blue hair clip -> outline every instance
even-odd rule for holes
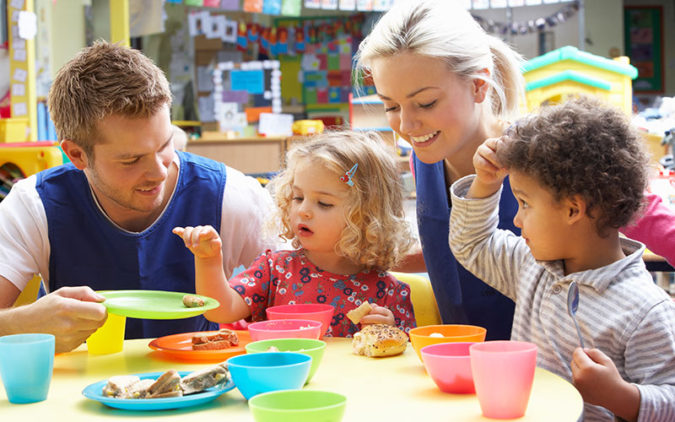
[[[340,177],[340,181],[345,182],[348,186],[353,186],[354,182],[353,184],[352,178],[358,166],[357,162],[353,167],[342,176]]]

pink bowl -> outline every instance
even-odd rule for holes
[[[272,320],[255,322],[248,325],[248,328],[252,341],[281,338],[303,338],[318,339],[320,334],[321,326],[320,322],[312,320],[307,320],[296,319],[292,320]]]
[[[474,344],[473,342],[458,342],[454,343],[440,343],[426,346],[421,349],[421,354],[424,365],[428,373],[441,391],[448,393],[463,394],[474,394],[475,390],[471,367],[470,346]]]
[[[293,319],[314,320],[322,323],[321,331],[319,338],[323,337],[326,333],[330,325],[334,312],[334,306],[326,304],[288,304],[269,307],[266,310],[268,320]]]

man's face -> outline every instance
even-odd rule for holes
[[[84,171],[99,202],[109,217],[119,225],[129,229],[127,225],[149,220],[148,225],[160,214],[173,191],[176,177],[176,170],[172,163],[174,157],[173,134],[168,108],[164,107],[157,113],[149,118],[139,118],[133,119],[116,115],[107,116],[97,126],[99,138],[93,149],[93,157],[89,158]]]

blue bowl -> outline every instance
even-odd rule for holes
[[[307,380],[311,366],[312,358],[305,354],[293,352],[263,352],[236,356],[227,360],[228,367],[234,383],[241,393],[247,400],[258,394],[278,390],[301,389]]]

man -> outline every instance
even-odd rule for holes
[[[248,266],[266,246],[261,233],[261,222],[272,203],[268,193],[253,179],[220,163],[190,154],[175,151],[170,116],[171,95],[168,83],[160,69],[138,51],[102,41],[82,51],[59,71],[50,90],[49,107],[63,150],[72,163],[41,172],[17,183],[0,206],[0,308],[10,307],[33,274],[40,273],[50,294],[25,307],[0,311],[0,335],[22,332],[48,332],[57,335],[57,351],[66,351],[78,346],[106,320],[106,310],[94,290],[138,289],[194,292],[194,261],[190,252],[170,230],[176,226],[214,225],[223,239],[223,264],[228,277],[238,265]],[[218,326],[200,317],[178,320],[127,320],[127,338],[156,337],[173,333],[214,329]]]

